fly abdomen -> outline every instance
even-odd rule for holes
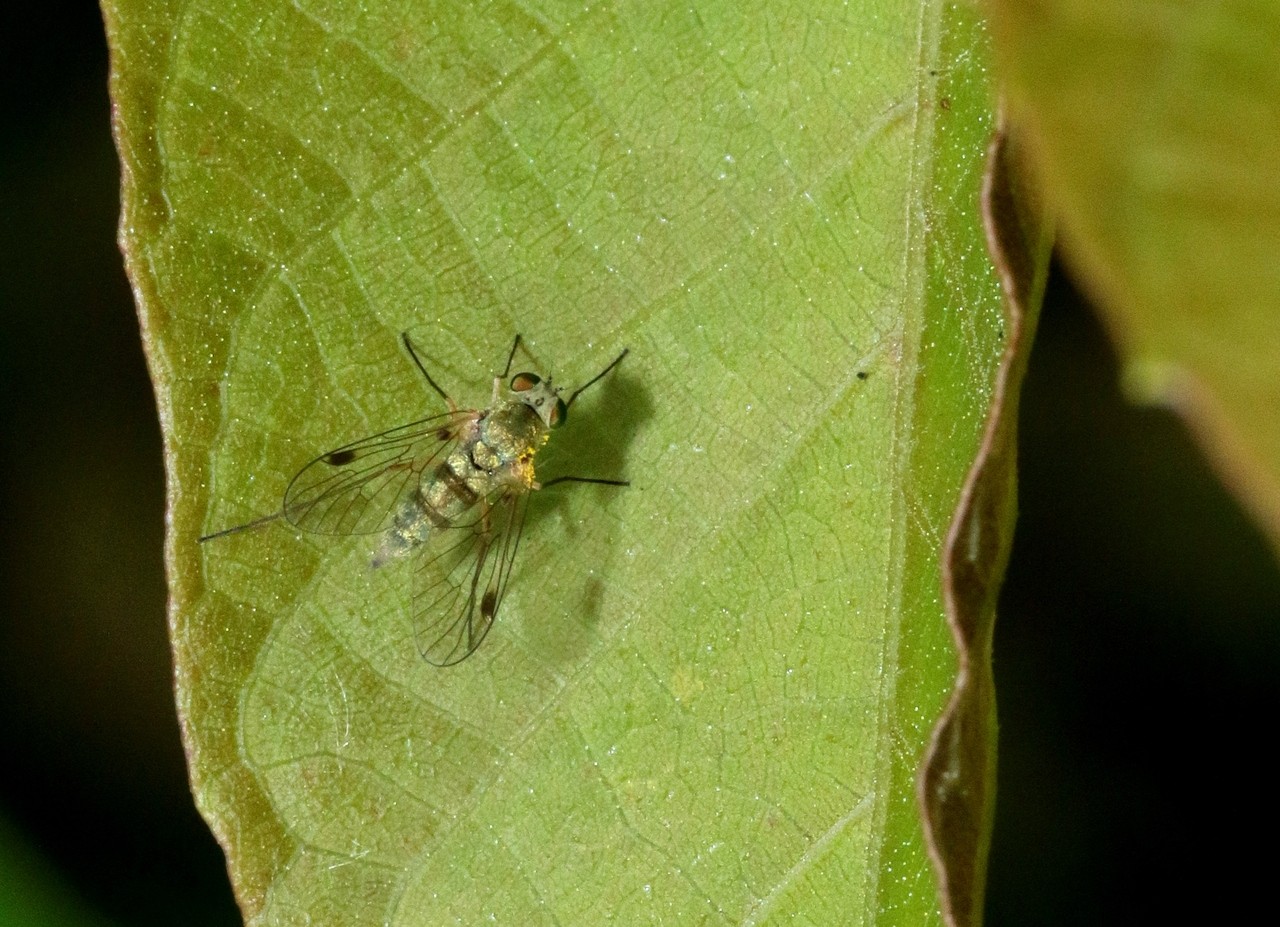
[[[373,559],[373,566],[379,566],[389,560],[403,555],[427,542],[433,530],[452,528],[482,498],[488,474],[474,467],[468,452],[459,450],[453,453],[432,470],[430,476],[419,483],[411,497],[402,506]]]
[[[457,473],[451,464],[451,460],[447,460],[437,469],[437,478],[443,484],[443,488],[449,492],[457,503],[465,509],[474,505],[479,500],[479,495],[464,476]]]
[[[402,556],[417,547],[427,542],[433,529],[447,527],[449,522],[438,515],[426,504],[419,489],[412,497],[403,503],[395,518],[392,526],[385,534],[382,541],[372,559],[372,566],[378,568],[389,560]]]

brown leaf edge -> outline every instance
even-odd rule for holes
[[[938,881],[943,919],[949,927],[981,925],[994,796],[996,715],[991,655],[996,602],[1011,548],[1016,497],[1016,449],[1018,400],[1046,279],[1052,232],[1039,207],[1027,162],[1005,124],[1003,116],[988,149],[981,203],[988,249],[999,277],[1004,298],[1007,338],[979,451],[966,479],[941,557],[944,605],[958,652],[959,665],[953,693],[933,732],[917,783],[926,841]]]

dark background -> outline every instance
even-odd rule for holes
[[[163,486],[160,439],[130,295],[115,244],[119,171],[109,133],[105,46],[100,17],[92,3],[58,0],[0,14],[0,251],[6,262],[0,281],[0,454],[4,549],[0,578],[0,924],[237,925],[220,852],[191,805],[171,695],[162,574]],[[1001,711],[1000,784],[988,903],[989,927],[1183,921],[1211,912],[1218,921],[1270,908],[1270,850],[1256,849],[1275,823],[1271,763],[1264,759],[1280,707],[1280,574],[1259,534],[1217,483],[1178,422],[1162,411],[1129,407],[1118,392],[1115,360],[1093,317],[1060,274],[1051,285],[1022,403],[1021,517],[996,638],[995,663]]]

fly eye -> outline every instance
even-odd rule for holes
[[[556,397],[555,404],[547,420],[549,428],[556,428],[564,424],[567,417],[567,407],[564,401]]]
[[[541,382],[541,378],[536,374],[529,372],[517,373],[512,379],[510,385],[510,389],[514,392],[525,392],[536,386]]]

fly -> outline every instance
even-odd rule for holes
[[[371,563],[376,567],[424,548],[414,572],[412,609],[418,648],[426,660],[441,667],[458,663],[475,651],[490,629],[506,592],[524,526],[530,492],[568,481],[627,487],[628,481],[563,475],[541,484],[535,477],[534,459],[552,431],[562,426],[575,399],[615,368],[629,352],[625,349],[604,369],[564,400],[550,379],[525,371],[508,378],[521,337],[515,336],[503,373],[495,378],[488,409],[461,409],[428,373],[406,332],[402,334],[403,345],[431,388],[445,401],[449,411],[331,450],[307,464],[289,483],[280,512],[199,538],[201,542],[261,526],[281,518],[307,532],[328,535],[382,534]]]

